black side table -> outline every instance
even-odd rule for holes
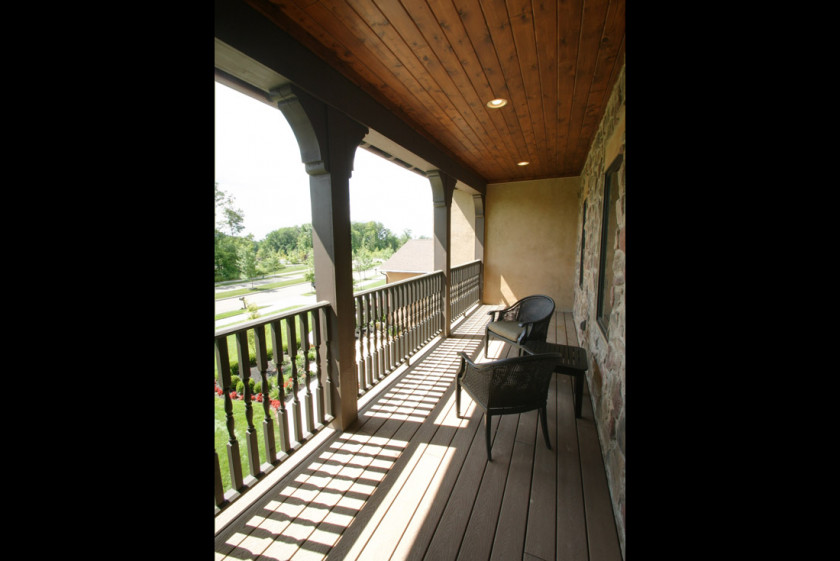
[[[586,350],[580,347],[570,346],[538,341],[531,341],[523,344],[521,348],[530,355],[549,353],[557,354],[559,359],[554,372],[574,376],[574,396],[575,416],[580,419],[585,373],[588,368],[588,363]]]

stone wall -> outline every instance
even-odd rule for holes
[[[575,262],[575,292],[573,312],[581,346],[589,350],[590,364],[587,378],[613,505],[622,552],[625,547],[625,264],[625,166],[626,160],[624,126],[625,72],[622,68],[580,178],[578,223],[582,225],[586,203],[582,286],[579,285],[581,261],[581,230],[577,232],[577,254]],[[597,287],[605,179],[605,172],[619,154],[624,156],[618,173],[617,228],[615,239],[607,241],[615,248],[613,286],[605,288],[605,298],[611,298],[613,303],[606,335],[597,323]]]

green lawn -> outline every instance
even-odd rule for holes
[[[230,361],[232,375],[238,375],[238,348],[235,335],[229,335],[227,338],[228,353]],[[266,349],[269,360],[274,360],[273,345],[273,339],[270,326],[264,326],[266,337]],[[288,359],[288,334],[286,320],[280,323],[281,331],[281,336],[284,358]],[[256,355],[253,330],[248,330],[249,346],[249,357],[252,361]],[[299,322],[295,320],[295,340],[299,355],[301,352],[301,335]],[[214,378],[218,381],[218,368],[214,360]],[[314,347],[310,347],[310,355],[313,351]]]
[[[235,297],[271,290],[282,287],[305,283],[307,281],[298,278],[275,282],[250,288],[238,289],[215,294],[215,299],[219,299]]]
[[[226,425],[226,416],[224,408],[224,398],[216,395],[215,402],[215,449],[219,457],[219,464],[225,493],[232,488],[227,451],[228,433]],[[239,446],[243,478],[249,474],[246,433],[248,429],[245,402],[240,400],[232,400],[235,425],[235,433]],[[257,438],[261,464],[266,462],[265,446],[263,432],[263,421],[265,417],[262,403],[253,401],[253,423],[257,433]],[[280,451],[280,443],[277,433],[278,432],[276,410],[269,408],[275,435],[275,450]]]
[[[233,317],[239,315],[244,315],[248,313],[248,310],[243,309],[240,309],[222,313],[215,315],[215,320],[225,319],[229,317]],[[295,309],[302,306],[292,306],[290,307],[284,308],[274,311],[272,315]],[[227,325],[236,325],[236,323],[243,323],[251,320],[246,317],[240,322],[232,323]],[[270,306],[259,306],[257,310],[269,307]]]
[[[215,396],[215,448],[218,455],[224,490],[228,492],[232,487],[227,456],[227,448],[228,436],[223,396]],[[246,433],[248,427],[245,412],[245,402],[240,400],[232,400],[236,439],[239,443],[243,477],[249,475]],[[261,403],[253,401],[253,422],[256,430],[261,463],[266,461],[265,446],[263,434],[264,409]],[[235,338],[232,334],[228,338],[228,351],[231,361],[232,375],[238,375],[237,347]],[[276,450],[280,451],[277,422],[277,410],[269,409],[274,428]],[[216,315],[216,320],[239,315],[246,315],[249,311],[242,309]],[[300,279],[263,285],[262,290],[290,284],[300,283]],[[286,322],[281,323],[282,338],[285,354],[287,341]],[[270,334],[270,328],[266,327],[268,353],[272,355],[273,347]],[[384,285],[386,281],[382,280],[364,286],[362,290]],[[300,345],[299,325],[296,321],[296,340]],[[295,306],[277,312],[278,313],[299,307]],[[254,291],[243,290],[238,292],[246,294]],[[249,332],[249,338],[253,339],[253,333]],[[252,349],[249,356],[255,356]],[[246,317],[242,322],[249,321]],[[218,374],[214,372],[217,379]]]

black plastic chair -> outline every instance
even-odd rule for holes
[[[461,368],[456,378],[456,413],[461,418],[461,390],[463,389],[483,411],[486,426],[485,435],[488,461],[492,461],[491,452],[491,417],[496,416],[538,410],[546,446],[551,449],[548,433],[546,410],[548,390],[554,368],[560,355],[552,353],[514,357],[478,364],[470,360],[466,353],[461,352]]]
[[[487,312],[492,317],[485,330],[485,355],[489,358],[488,353],[490,335],[519,346],[528,341],[535,341],[546,342],[549,324],[555,308],[555,303],[550,297],[542,295],[533,295],[521,299],[506,309]]]

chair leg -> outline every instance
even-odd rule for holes
[[[487,455],[488,461],[492,461],[491,452],[491,417],[489,412],[485,412],[485,427],[486,425],[485,435]]]
[[[488,352],[489,344],[489,337],[490,337],[489,333],[489,329],[485,328],[485,344],[484,353],[486,358],[489,358]]]
[[[460,414],[461,404],[461,388],[460,381],[456,378],[456,414],[458,418],[461,418],[461,412]]]
[[[547,418],[546,407],[540,408],[538,413],[541,420],[542,429],[546,445],[550,450],[551,448],[549,438],[547,422]]]

